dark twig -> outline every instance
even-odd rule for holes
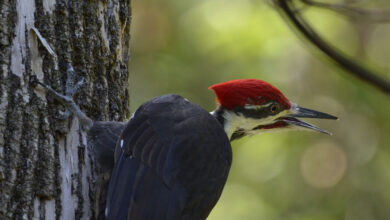
[[[303,3],[308,6],[312,6],[331,10],[345,16],[351,17],[354,19],[364,20],[366,22],[390,22],[390,11],[386,10],[382,10],[376,9],[369,10],[344,4],[335,4],[315,1],[309,0],[299,0]]]
[[[310,42],[343,68],[355,76],[362,80],[367,82],[386,93],[386,94],[390,95],[390,83],[383,79],[378,76],[374,73],[345,55],[325,41],[320,35],[316,33],[310,25],[304,20],[300,14],[295,8],[293,4],[292,0],[274,0],[277,5],[281,10],[282,15],[286,16],[286,17],[301,34]]]

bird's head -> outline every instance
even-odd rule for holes
[[[208,88],[215,92],[219,106],[213,113],[223,125],[228,136],[232,141],[246,135],[251,135],[270,131],[274,131],[298,129],[307,129],[328,134],[330,133],[315,126],[298,119],[300,118],[338,119],[337,117],[317,111],[301,107],[290,101],[276,88],[270,84],[264,81],[255,79],[238,79],[214,85]]]

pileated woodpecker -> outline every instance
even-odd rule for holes
[[[105,134],[109,131],[115,133],[113,137],[117,138],[115,150],[115,163],[110,180],[105,213],[107,219],[167,220],[186,219],[190,220],[206,219],[219,198],[227,179],[232,160],[232,152],[230,142],[247,135],[259,134],[267,131],[301,129],[307,129],[329,134],[328,132],[297,118],[307,118],[335,119],[337,118],[328,114],[300,107],[286,98],[278,89],[266,82],[255,79],[240,79],[214,85],[209,88],[216,93],[218,105],[217,109],[210,113],[178,95],[164,95],[153,99],[140,106],[127,124],[108,122],[103,126],[104,122],[93,122],[81,112],[71,97],[62,95],[57,93],[49,87],[44,86],[50,91],[90,128],[96,148],[112,149],[114,139]],[[108,159],[103,161],[110,161],[110,151],[102,150],[97,157]]]

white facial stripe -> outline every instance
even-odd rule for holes
[[[262,125],[269,125],[275,123],[275,119],[285,116],[291,113],[290,109],[287,109],[282,111],[276,115],[269,116],[265,118],[258,119],[254,118],[248,118],[244,116],[240,113],[236,113],[232,111],[226,111],[223,115],[224,119],[225,117],[225,122],[224,129],[228,136],[230,138],[235,131],[240,130],[240,129],[246,131],[244,132],[250,135],[262,133],[267,131],[282,130],[283,128],[278,129],[278,128],[266,130],[267,129],[259,129],[253,130],[254,128],[259,126]]]
[[[249,130],[249,127],[253,128],[254,127],[258,126],[258,120],[252,118],[248,118],[244,117],[241,113],[237,114],[235,112],[227,111],[226,111],[223,116],[225,119],[225,123],[224,128],[229,138],[230,138],[235,131],[240,129]]]
[[[243,107],[246,109],[250,110],[255,109],[253,110],[258,110],[269,107],[269,106],[273,104],[274,103],[269,103],[265,105],[255,105],[247,104]]]

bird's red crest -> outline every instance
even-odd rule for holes
[[[264,81],[255,79],[240,79],[236,80],[233,80],[218,84],[213,85],[208,88],[212,90],[216,93],[218,103],[227,109],[231,109],[235,107],[243,106],[247,104],[256,105],[261,105],[269,101],[273,100],[279,103],[286,108],[290,108],[290,103],[288,99],[276,88],[270,84]]]

